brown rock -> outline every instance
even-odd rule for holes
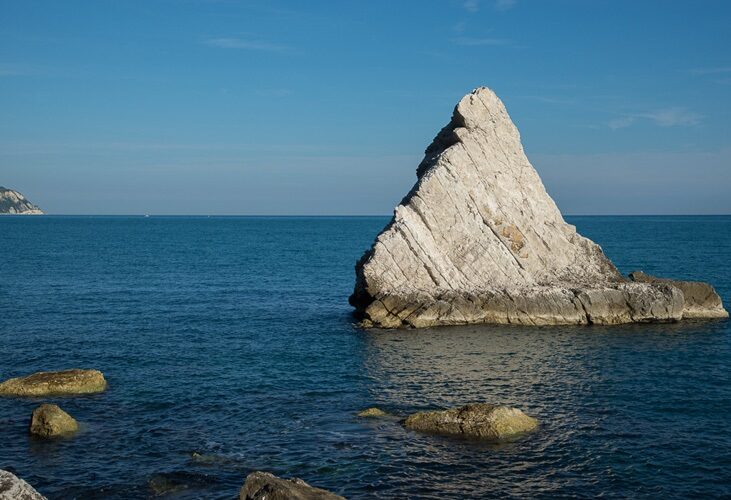
[[[334,494],[328,491],[310,486],[302,480],[297,478],[289,479],[281,479],[267,472],[256,471],[248,475],[239,495],[239,500],[344,500],[343,497]]]
[[[12,378],[0,384],[0,396],[13,396],[36,397],[58,395],[88,394],[102,392],[107,388],[107,383],[102,373],[97,370],[72,369],[58,372],[40,372],[24,377]]]
[[[481,403],[474,403],[459,408],[437,411],[419,412],[408,417],[404,423],[405,427],[412,430],[428,433],[484,439],[498,440],[513,437],[531,431],[537,427],[538,421],[534,418],[528,416],[520,410],[514,408]]]
[[[724,308],[720,297],[712,286],[706,283],[693,281],[683,281],[653,277],[640,271],[636,271],[629,274],[630,279],[636,282],[644,283],[665,284],[672,286],[680,290],[684,297],[683,318],[726,318],[730,316]]]
[[[32,434],[44,438],[51,438],[65,436],[72,434],[78,430],[78,425],[75,419],[68,414],[55,404],[42,404],[33,411],[29,431]]]
[[[387,416],[387,413],[376,407],[372,407],[362,411],[357,414],[358,417],[373,418]]]

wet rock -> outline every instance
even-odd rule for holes
[[[35,397],[61,395],[77,395],[103,392],[107,387],[107,383],[102,373],[97,370],[72,369],[58,372],[40,372],[27,376],[10,379],[0,384],[0,396],[12,396]]]
[[[658,282],[633,282],[622,276],[597,244],[577,233],[574,226],[567,224],[525,155],[519,133],[499,98],[489,89],[481,87],[462,98],[455,109],[450,123],[438,133],[417,170],[417,183],[396,208],[393,219],[377,237],[373,245],[356,264],[356,282],[350,302],[363,326],[390,328],[482,323],[534,325],[573,324],[608,324],[681,320],[685,309],[683,295],[676,286]],[[707,309],[686,309],[696,317],[707,317]]]
[[[459,408],[437,411],[419,412],[408,417],[404,422],[406,428],[413,430],[427,433],[493,440],[501,440],[517,436],[535,429],[539,423],[536,419],[528,416],[519,409],[482,403],[474,403]]]
[[[78,431],[78,424],[76,420],[58,406],[54,404],[43,404],[36,408],[32,414],[29,432],[33,435],[44,438],[50,438],[68,436]]]
[[[357,414],[358,417],[371,418],[383,417],[388,415],[387,413],[380,409],[376,407],[372,407],[362,411]]]
[[[726,318],[730,316],[724,308],[720,297],[711,285],[703,282],[672,280],[672,279],[657,278],[640,271],[636,271],[629,274],[630,279],[636,282],[666,284],[674,287],[678,289],[682,292],[684,298],[683,309],[683,318]]]
[[[297,478],[289,479],[281,479],[269,473],[257,471],[248,475],[239,495],[239,500],[342,500],[342,497],[325,490],[313,487],[302,480]]]
[[[46,500],[46,498],[40,494],[31,486],[28,483],[9,472],[4,470],[0,470],[0,500]]]

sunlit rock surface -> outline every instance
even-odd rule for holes
[[[107,387],[107,383],[102,373],[97,370],[72,369],[55,372],[38,372],[28,376],[9,379],[0,384],[0,396],[10,396],[33,397],[59,395],[76,395],[103,392]]]
[[[40,495],[35,489],[26,482],[8,471],[0,470],[0,500],[46,500],[44,496]]]
[[[520,137],[502,102],[491,90],[482,87],[465,96],[456,106],[451,122],[438,133],[417,170],[418,181],[396,209],[393,219],[356,265],[356,285],[350,301],[363,325],[387,328],[482,323],[537,325],[568,324],[617,324],[635,322],[682,320],[685,304],[683,292],[671,282],[635,282],[623,277],[595,243],[577,233],[575,227],[566,223],[522,149]],[[706,317],[700,309],[693,317]]]
[[[524,413],[519,409],[482,403],[474,403],[457,408],[445,410],[421,412],[409,416],[404,422],[405,427],[412,430],[429,433],[480,439],[497,440],[508,439],[531,431],[538,426],[538,421]]]
[[[22,194],[17,191],[0,186],[0,214],[17,214],[38,215],[43,214],[40,208],[28,201]]]

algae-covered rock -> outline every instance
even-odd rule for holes
[[[371,418],[383,417],[388,415],[387,413],[380,409],[376,407],[373,407],[365,409],[357,414],[358,417]]]
[[[74,395],[98,393],[107,389],[107,383],[103,374],[97,370],[71,369],[57,372],[40,372],[24,377],[12,378],[0,384],[0,396],[12,396],[35,397],[62,395]]]
[[[44,438],[51,438],[71,435],[78,430],[78,424],[76,420],[58,406],[54,404],[43,404],[36,408],[32,414],[29,432],[33,435]]]
[[[46,500],[46,498],[40,494],[31,486],[25,481],[11,473],[4,470],[0,470],[0,500]]]
[[[437,411],[419,412],[408,417],[404,422],[406,428],[417,431],[436,434],[495,440],[510,438],[531,431],[537,427],[538,421],[515,408],[482,403],[474,403],[459,408]]]
[[[240,492],[239,499],[242,500],[344,500],[342,497],[323,489],[312,487],[304,481],[298,478],[288,479],[281,479],[267,472],[256,471],[248,475]]]

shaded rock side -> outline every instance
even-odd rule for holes
[[[683,309],[683,318],[728,318],[729,314],[724,308],[720,297],[714,288],[710,284],[692,281],[683,281],[653,277],[640,271],[636,271],[629,274],[630,279],[636,282],[647,283],[654,283],[667,284],[677,288],[683,293],[684,300]]]
[[[9,472],[4,470],[0,470],[0,500],[46,500],[46,498],[40,494],[31,486],[28,483]]]
[[[417,183],[396,208],[393,218],[356,265],[356,283],[350,301],[363,325],[388,328],[481,323],[536,325],[567,324],[611,324],[654,321],[674,321],[683,318],[684,296],[672,283],[633,282],[622,276],[597,244],[577,233],[575,227],[566,222],[524,153],[519,134],[503,104],[491,90],[482,87],[465,96],[456,107],[450,123],[438,133],[417,169]]]
[[[0,186],[0,214],[16,214],[39,215],[43,214],[40,208],[28,201],[22,194],[17,191]]]
[[[29,428],[30,434],[43,438],[52,438],[66,436],[70,435],[78,431],[78,424],[76,420],[58,406],[54,404],[42,404],[33,411]]]
[[[325,490],[313,487],[309,485],[304,481],[296,478],[290,479],[281,479],[269,473],[257,471],[248,475],[240,492],[239,499],[242,500],[344,500],[342,497]]]
[[[40,372],[24,377],[12,378],[0,384],[0,396],[11,396],[34,397],[61,395],[76,395],[103,392],[107,387],[107,383],[102,373],[96,370],[72,369],[58,372]]]
[[[475,403],[458,408],[439,411],[419,412],[408,417],[404,422],[404,426],[409,429],[421,432],[444,435],[493,440],[506,439],[520,435],[535,429],[538,425],[538,421],[517,409],[505,406],[499,406],[483,403]]]

